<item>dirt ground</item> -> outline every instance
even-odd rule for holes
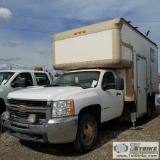
[[[113,159],[112,152],[113,142],[120,142],[125,141],[123,142],[143,141],[148,142],[146,141],[155,142],[159,142],[160,140],[160,108],[157,108],[156,112],[151,120],[147,120],[144,118],[139,119],[137,123],[137,129],[133,131],[132,125],[129,123],[118,123],[116,120],[108,122],[102,125],[101,129],[98,136],[97,142],[93,150],[88,153],[84,154],[80,154],[75,151],[72,146],[72,144],[55,145],[47,144],[43,144],[30,142],[20,141],[18,139],[11,136],[5,133],[1,133],[0,144],[0,160],[52,160],[50,159],[59,160],[73,160],[71,159],[78,160],[109,160]]]

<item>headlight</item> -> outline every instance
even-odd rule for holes
[[[2,119],[5,120],[9,120],[10,117],[10,113],[7,111],[6,111],[2,113]]]
[[[67,116],[73,115],[75,114],[74,105],[74,101],[72,100],[66,100],[62,101],[59,101],[53,102],[52,115],[52,117],[56,117]]]

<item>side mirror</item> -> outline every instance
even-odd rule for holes
[[[20,80],[15,82],[11,83],[11,87],[15,88],[18,87],[27,87],[27,82],[25,78],[21,78]]]
[[[110,83],[108,84],[104,83],[106,84],[102,84],[102,88],[104,91],[110,89],[115,89],[115,83]]]
[[[115,82],[115,89],[118,90],[123,90],[124,88],[124,82],[123,78],[117,78]]]
[[[51,84],[49,80],[46,81],[46,86]]]
[[[16,87],[16,83],[14,82],[12,82],[11,85],[12,88],[15,88]]]

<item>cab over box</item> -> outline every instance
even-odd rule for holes
[[[158,49],[157,45],[136,29],[125,20],[120,18],[75,29],[54,35],[53,40],[53,67],[58,70],[68,70],[49,86],[44,88],[19,91],[8,94],[7,111],[2,114],[2,122],[5,129],[8,133],[20,139],[33,141],[55,143],[64,143],[73,142],[74,147],[77,151],[84,152],[91,150],[95,143],[97,135],[97,131],[100,124],[108,121],[117,117],[121,120],[135,122],[136,119],[144,115],[151,117],[154,109],[154,99],[158,89]]]

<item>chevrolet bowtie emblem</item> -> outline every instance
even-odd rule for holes
[[[18,111],[23,112],[27,109],[26,108],[24,105],[20,105],[19,107],[18,105]]]

